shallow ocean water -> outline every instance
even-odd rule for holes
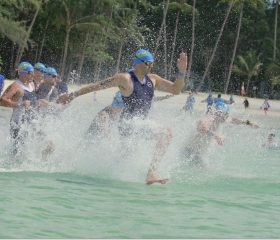
[[[115,129],[112,133],[112,138],[92,144],[87,144],[83,138],[84,134],[95,114],[111,102],[112,91],[106,90],[97,93],[98,102],[93,102],[90,94],[74,101],[58,118],[46,119],[43,126],[48,138],[55,142],[56,150],[47,162],[40,159],[40,150],[44,144],[34,139],[29,139],[27,145],[28,150],[24,159],[20,159],[20,164],[11,161],[8,156],[9,143],[8,138],[10,109],[0,108],[1,133],[0,172],[1,193],[0,198],[0,238],[277,238],[280,234],[280,150],[269,150],[261,146],[270,132],[274,132],[280,142],[279,118],[245,112],[239,103],[231,107],[231,113],[237,117],[253,119],[261,125],[261,129],[255,129],[227,124],[221,127],[220,132],[225,138],[225,146],[220,146],[213,142],[203,156],[204,160],[208,162],[208,168],[200,168],[180,165],[182,158],[179,151],[187,143],[195,129],[196,120],[203,115],[204,107],[198,105],[193,116],[185,115],[179,112],[186,97],[181,95],[161,102],[155,103],[151,113],[151,118],[161,125],[171,127],[174,138],[159,166],[159,173],[171,180],[165,185],[145,185],[144,180],[152,154],[153,142],[145,140],[125,142],[128,148],[124,148]]]

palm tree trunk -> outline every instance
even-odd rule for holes
[[[169,4],[169,0],[166,0],[165,6],[163,14],[163,17],[160,29],[157,40],[156,39],[156,44],[154,52],[154,55],[156,55],[158,49],[162,34],[162,32],[164,29],[164,27],[166,23],[166,18]]]
[[[116,72],[119,72],[120,66],[120,64],[122,52],[124,41],[121,41],[119,49],[117,63]]]
[[[192,42],[191,49],[190,58],[188,66],[187,77],[187,82],[189,81],[190,75],[192,64],[193,55],[195,44],[195,12],[196,0],[193,0],[193,4],[192,17]]]
[[[87,45],[89,38],[89,29],[86,34],[83,46],[80,60],[78,66],[77,75],[78,73],[79,78],[81,78],[81,75],[82,71],[85,58],[86,51]]]
[[[251,75],[248,75],[247,81],[246,92],[247,97],[248,96],[248,92],[250,81],[252,77]]]
[[[43,48],[44,46],[46,35],[47,30],[49,23],[49,18],[48,18],[46,23],[43,36],[41,45],[40,46],[39,53],[38,51],[38,56],[36,58],[36,62],[39,61],[40,61],[42,53]]]
[[[10,77],[13,78],[15,77],[15,69],[13,63],[14,63],[14,59],[15,45],[12,41],[11,43],[12,43],[11,49],[11,53],[10,68]]]
[[[164,77],[167,78],[167,72],[168,68],[167,63],[167,38],[166,34],[167,36],[166,31],[166,23],[165,21],[164,30]]]
[[[66,27],[66,32],[64,46],[63,56],[62,63],[60,69],[61,74],[61,78],[63,78],[65,69],[67,56],[68,52],[69,39],[70,33],[70,28],[71,30],[69,23],[68,23]]]
[[[206,77],[211,65],[213,59],[215,55],[221,37],[226,23],[232,8],[234,4],[234,0],[231,0],[230,4],[227,10],[225,18],[220,31],[217,39],[211,56],[205,71],[199,85],[198,84],[197,91],[199,91],[201,87],[204,82],[205,78]]]
[[[243,13],[244,1],[242,1],[241,4],[240,8],[240,12],[238,28],[236,37],[235,42],[233,53],[231,61],[229,68],[229,72],[227,78],[225,87],[224,92],[226,94],[228,90],[229,83],[232,71],[233,64],[235,59],[236,52],[239,39],[240,31],[242,23]]]
[[[178,30],[178,25],[180,12],[178,9],[176,20],[174,33],[174,37],[172,47],[172,49],[170,63],[169,68],[168,77],[170,80],[172,69],[172,67],[174,55],[176,43],[177,34]]]
[[[275,15],[275,19],[274,34],[274,41],[273,56],[273,61],[275,61],[276,57],[276,49],[277,45],[276,47],[277,37],[277,24],[278,12],[279,0],[276,0],[276,6]]]
[[[38,14],[40,10],[40,6],[37,8],[32,20],[27,32],[26,37],[23,42],[23,43],[20,47],[19,45],[17,56],[15,62],[15,67],[17,67],[19,63],[20,62],[23,55],[24,51],[27,46],[27,43],[29,39],[33,26],[36,20]]]

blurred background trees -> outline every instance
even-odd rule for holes
[[[16,67],[19,61],[27,60],[33,63],[40,61],[47,65],[57,68],[65,81],[69,81],[70,73],[75,71],[78,77],[74,79],[77,84],[95,81],[119,71],[126,71],[133,67],[133,56],[136,49],[140,47],[146,48],[155,54],[156,62],[153,70],[159,74],[173,80],[176,72],[176,61],[179,53],[183,50],[187,52],[191,61],[186,88],[194,88],[206,91],[210,90],[228,93],[238,93],[243,80],[249,96],[253,94],[252,87],[257,87],[259,96],[267,94],[274,98],[280,98],[280,77],[279,26],[278,22],[279,0],[213,0],[209,1],[199,0],[48,0],[0,0],[0,70],[9,78],[13,78]]]

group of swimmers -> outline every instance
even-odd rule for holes
[[[47,67],[42,63],[38,62],[34,66],[28,62],[21,62],[16,69],[17,73],[17,79],[5,90],[1,96],[0,101],[1,106],[13,108],[13,110],[10,121],[10,135],[13,147],[12,151],[12,155],[15,156],[22,154],[24,149],[25,141],[29,133],[28,129],[33,124],[35,119],[39,119],[41,115],[45,115],[50,107],[59,102],[59,95],[67,94],[68,90],[67,84],[62,81],[55,68],[51,67]],[[41,152],[45,157],[54,150],[53,143],[49,141],[46,148]],[[46,134],[32,126],[32,128],[38,136],[42,137]]]
[[[134,56],[134,69],[128,72],[122,73],[117,73],[111,77],[88,85],[76,91],[69,93],[66,91],[59,94],[57,79],[58,75],[54,68],[35,68],[29,63],[25,62],[21,63],[18,68],[18,78],[4,93],[1,98],[1,105],[14,108],[11,120],[11,136],[15,141],[19,142],[19,133],[23,122],[31,122],[34,117],[33,110],[39,108],[46,106],[52,101],[58,104],[67,104],[76,98],[85,94],[112,87],[118,87],[119,89],[115,96],[112,104],[106,107],[98,113],[88,130],[89,137],[106,137],[110,135],[110,131],[112,124],[117,122],[120,136],[124,138],[133,137],[154,140],[156,144],[146,178],[146,184],[160,183],[163,184],[169,180],[160,176],[156,172],[158,164],[164,155],[173,138],[171,129],[149,124],[145,121],[148,117],[154,99],[154,89],[170,93],[171,94],[157,100],[162,100],[180,94],[185,82],[185,77],[187,66],[187,56],[183,51],[179,56],[177,63],[178,73],[174,82],[165,79],[156,74],[151,73],[154,62],[154,57],[148,50],[142,49],[138,49]],[[195,163],[199,162],[198,156],[212,138],[222,145],[224,141],[217,131],[220,125],[229,119],[231,123],[247,125],[256,128],[259,126],[252,121],[233,118],[229,118],[229,109],[227,103],[219,96],[207,110],[207,114],[200,119],[197,124],[197,132],[193,137],[191,143],[187,144],[188,147],[184,150],[185,156]],[[53,151],[53,147],[50,143],[44,151],[47,153]],[[40,74],[36,75],[38,69]]]

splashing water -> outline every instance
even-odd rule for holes
[[[179,112],[184,104],[186,96],[182,95],[162,101],[154,103],[147,124],[157,127],[171,127],[173,134],[172,142],[158,167],[158,172],[171,180],[167,185],[146,186],[144,182],[156,142],[145,139],[121,139],[118,133],[117,124],[113,126],[110,137],[91,142],[85,138],[85,134],[92,120],[100,110],[111,103],[114,91],[108,89],[96,93],[97,102],[93,102],[91,94],[78,98],[57,115],[47,117],[38,124],[47,136],[41,141],[31,136],[27,139],[24,159],[20,159],[21,164],[13,164],[9,157],[9,125],[10,109],[1,108],[0,128],[2,133],[0,163],[0,178],[2,189],[0,204],[0,213],[7,221],[0,224],[0,237],[13,238],[76,237],[109,238],[200,238],[275,237],[280,235],[278,222],[280,209],[279,178],[279,151],[270,151],[262,147],[268,134],[272,131],[280,137],[277,117],[264,118],[260,113],[254,115],[244,111],[241,104],[231,107],[231,114],[261,122],[262,128],[256,130],[242,126],[224,124],[219,131],[225,138],[225,146],[220,146],[213,141],[201,156],[208,164],[207,168],[192,167],[183,163],[182,150],[189,143],[196,130],[196,122],[204,114],[205,108],[197,103],[193,116]],[[44,148],[47,140],[53,140],[56,150],[46,161],[42,161],[41,152]]]

